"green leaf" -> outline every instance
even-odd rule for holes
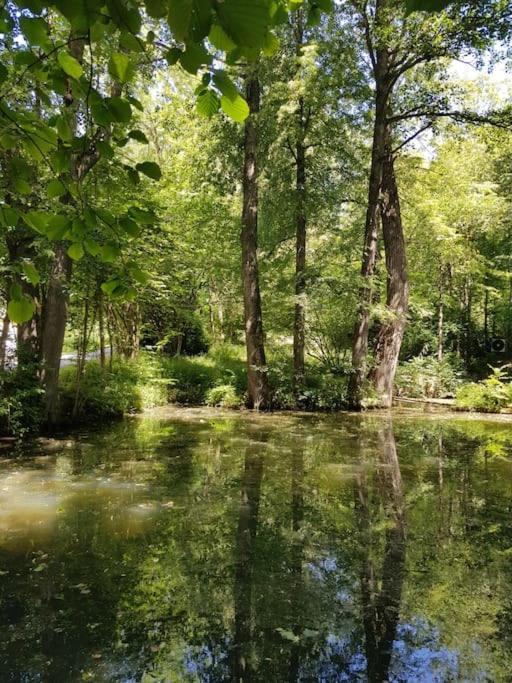
[[[20,324],[29,321],[33,316],[35,312],[35,305],[34,301],[22,295],[20,298],[15,298],[10,301],[7,308],[7,312],[10,320],[15,323]]]
[[[51,216],[50,214],[42,211],[30,211],[23,215],[23,219],[29,227],[42,234],[46,232]]]
[[[120,97],[108,97],[104,101],[115,122],[123,123],[127,123],[131,120],[132,112],[131,107],[128,101]]]
[[[437,12],[441,11],[447,7],[452,4],[453,0],[406,0],[406,13],[409,14],[416,11]]]
[[[136,170],[150,178],[157,181],[161,179],[162,175],[161,170],[158,164],[154,162],[145,161],[136,165]]]
[[[101,251],[100,247],[94,240],[90,239],[85,239],[84,241],[84,245],[85,249],[91,256],[95,257],[99,255]]]
[[[333,0],[315,0],[315,3],[323,12],[328,13],[332,12],[333,8]]]
[[[112,159],[114,156],[114,151],[111,145],[107,141],[101,140],[96,143],[96,147],[101,156],[106,159]]]
[[[106,127],[115,121],[115,119],[108,106],[106,101],[97,91],[93,90],[90,95],[90,106],[93,119],[98,125]]]
[[[65,142],[69,142],[73,139],[74,135],[73,131],[71,127],[68,119],[66,115],[61,115],[57,121],[57,131],[60,138]]]
[[[122,84],[124,84],[131,80],[135,72],[135,66],[128,56],[122,53],[113,53],[109,59],[108,70],[111,76],[116,80]]]
[[[61,181],[57,179],[52,179],[48,184],[47,191],[49,198],[54,198],[63,196],[67,193],[67,189]]]
[[[168,11],[168,2],[165,0],[145,0],[145,4],[147,13],[150,17],[158,19],[166,16]]]
[[[111,296],[114,294],[115,290],[119,288],[122,284],[119,279],[112,279],[106,282],[101,285],[101,289],[106,295]]]
[[[239,96],[238,90],[234,84],[224,71],[216,71],[213,77],[213,81],[215,85],[219,90],[221,94],[233,101]]]
[[[13,181],[14,186],[17,192],[22,195],[27,195],[31,193],[32,189],[30,184],[24,179],[20,177],[16,177]]]
[[[27,279],[34,286],[40,283],[40,276],[37,270],[34,265],[28,262],[23,262],[21,265],[22,270]]]
[[[75,242],[70,245],[67,252],[71,259],[76,260],[80,260],[84,255],[84,248],[83,244],[79,242]]]
[[[267,0],[226,0],[217,5],[217,13],[221,24],[226,33],[231,37],[236,44],[242,47],[263,47],[271,20]]]
[[[218,96],[211,90],[207,90],[199,96],[197,100],[196,107],[197,111],[200,115],[208,118],[212,116],[218,111],[220,104]]]
[[[140,233],[140,228],[138,224],[127,215],[119,220],[119,224],[125,233],[131,237],[137,237]]]
[[[198,70],[201,66],[210,64],[212,61],[212,57],[202,45],[192,43],[187,45],[185,52],[180,53],[179,58],[181,64],[186,71],[192,74],[196,74]]]
[[[131,265],[128,270],[130,275],[134,280],[140,284],[145,285],[150,281],[151,277],[148,273],[142,270],[136,265]]]
[[[66,74],[76,80],[77,80],[84,74],[83,69],[79,62],[71,55],[69,53],[61,51],[58,55],[58,62],[61,67]]]
[[[169,0],[168,25],[175,38],[179,41],[184,41],[188,35],[192,16],[193,0]]]
[[[57,214],[52,216],[47,225],[45,232],[48,239],[53,240],[59,240],[63,239],[64,235],[68,232],[71,226],[71,221],[69,217],[65,215],[61,214]]]
[[[272,33],[268,33],[263,50],[263,54],[268,57],[275,55],[278,51],[280,46],[280,42],[278,38]]]
[[[0,82],[2,82],[2,83],[7,80],[8,75],[8,71],[4,64],[3,65],[0,61]]]
[[[140,209],[139,207],[132,206],[129,210],[129,215],[136,221],[144,225],[153,225],[156,221],[156,216],[153,211],[149,210]]]
[[[124,0],[107,0],[106,3],[108,10],[108,12],[113,22],[122,30],[127,30],[136,36],[140,31],[142,23],[140,12],[133,2],[129,4]]]
[[[20,27],[23,33],[31,45],[44,46],[49,43],[49,37],[48,35],[49,29],[48,25],[44,19],[40,17],[33,18],[31,17],[22,16],[20,19]]]
[[[142,144],[149,144],[149,142],[146,136],[143,131],[136,129],[137,130],[133,130],[129,131],[128,136],[129,138],[133,139]]]
[[[101,247],[100,256],[102,261],[106,263],[111,263],[118,259],[121,253],[121,252],[118,246],[112,243],[107,243]]]
[[[239,123],[243,123],[249,115],[250,111],[247,102],[239,94],[234,100],[222,95],[221,102],[221,107],[225,114],[226,114],[235,121]]]
[[[228,52],[234,49],[236,46],[235,42],[229,37],[222,27],[218,24],[214,24],[211,29],[208,38],[211,44],[217,49],[224,52]]]

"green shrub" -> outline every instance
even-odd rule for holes
[[[169,394],[169,380],[164,377],[162,365],[158,358],[142,353],[136,360],[114,360],[112,367],[101,368],[99,362],[91,361],[86,364],[80,383],[78,398],[78,415],[95,416],[99,418],[118,416],[128,412],[138,412],[144,409],[167,403]],[[74,406],[76,394],[76,367],[67,367],[62,370],[60,383],[65,415],[70,415]]]
[[[241,403],[241,398],[238,396],[234,387],[228,384],[229,385],[222,385],[211,388],[207,393],[206,400],[207,405],[216,407],[233,408],[239,407]]]
[[[235,347],[218,347],[211,349],[207,355],[194,357],[181,356],[164,359],[165,376],[171,380],[172,386],[170,393],[170,400],[182,404],[200,405],[207,403],[208,392],[216,386],[229,385],[233,387],[237,395],[242,396],[246,388],[246,374],[245,363],[241,356],[241,350]]]
[[[458,409],[482,412],[499,412],[505,408],[510,408],[512,405],[512,385],[510,381],[509,366],[504,366],[501,368],[492,368],[492,372],[491,376],[481,382],[474,382],[463,385],[457,392],[456,399],[456,404]]]
[[[414,398],[440,398],[454,396],[461,383],[461,371],[457,361],[449,356],[441,361],[431,356],[418,356],[400,365],[397,370],[395,382],[396,395]]]
[[[33,365],[19,367],[13,372],[0,372],[0,433],[22,439],[38,432],[43,420],[43,391],[40,386],[37,377],[37,368]]]

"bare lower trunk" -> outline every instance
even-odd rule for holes
[[[442,361],[444,354],[444,302],[443,279],[443,275],[441,272],[441,279],[439,289],[438,321],[437,330],[437,357],[438,361]]]
[[[241,239],[245,330],[247,357],[248,395],[248,406],[257,409],[266,409],[269,403],[269,391],[265,353],[257,252],[258,212],[257,150],[258,134],[256,117],[259,111],[260,101],[260,88],[258,78],[252,75],[247,82],[247,100],[251,113],[245,125],[243,191],[243,207]]]
[[[386,157],[383,166],[380,203],[382,228],[386,257],[387,285],[386,317],[381,325],[377,340],[375,356],[375,366],[372,376],[379,403],[383,407],[390,407],[392,403],[394,379],[406,323],[409,294],[405,246],[398,191],[394,169],[394,161],[391,148],[390,131],[387,135]]]
[[[98,327],[99,331],[100,359],[100,365],[102,369],[105,368],[106,355],[105,350],[105,327],[104,312],[103,297],[100,291],[98,298]]]
[[[360,409],[362,404],[364,382],[367,370],[368,341],[373,285],[372,281],[375,271],[378,243],[378,219],[379,197],[385,147],[386,113],[389,90],[386,80],[389,58],[386,49],[377,52],[377,61],[375,69],[376,88],[374,129],[368,193],[368,198],[361,272],[363,282],[360,291],[359,309],[353,335],[352,356],[352,370],[348,390],[348,402],[353,409]]]
[[[2,328],[0,334],[0,371],[5,368],[7,346],[7,342],[9,330],[10,322],[8,315],[6,314],[3,319]]]
[[[47,293],[43,323],[42,340],[42,379],[45,390],[46,414],[47,422],[51,425],[59,421],[59,403],[58,388],[60,365],[66,327],[68,306],[68,285],[71,275],[72,264],[67,252],[65,244],[59,243],[55,249],[55,255]]]

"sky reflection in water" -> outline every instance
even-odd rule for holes
[[[512,496],[512,429],[506,424],[459,419],[441,420],[406,413],[393,416],[250,416],[194,410],[129,420],[95,433],[84,433],[47,451],[38,447],[22,458],[6,455],[0,462],[0,681],[311,681],[507,681],[512,668],[511,531],[509,519]]]

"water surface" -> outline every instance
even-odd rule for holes
[[[282,415],[259,416],[176,410],[135,419],[20,454],[4,452],[0,461],[0,681],[122,681],[127,682],[310,681],[509,681],[512,668],[512,425],[486,421],[438,418],[419,414],[310,416]]]

